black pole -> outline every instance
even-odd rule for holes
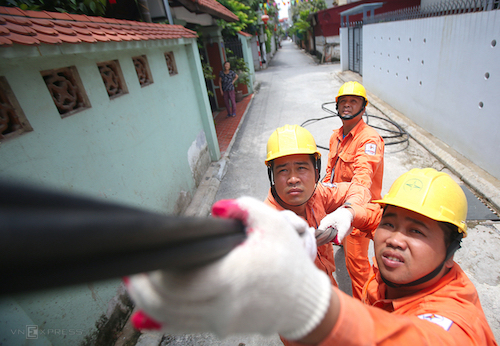
[[[5,182],[0,182],[0,274],[2,278],[0,285],[0,294],[14,293],[30,290],[36,290],[113,278],[156,269],[183,269],[206,264],[225,255],[245,239],[244,226],[235,220],[208,218],[196,218],[164,215],[121,205]]]

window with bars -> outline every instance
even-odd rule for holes
[[[0,140],[10,139],[16,137],[25,132],[32,131],[32,128],[25,116],[23,111],[13,93],[5,77],[0,76]]]
[[[175,61],[174,54],[172,51],[165,53],[165,57],[169,72],[169,75],[172,76],[178,74],[178,73]]]
[[[141,87],[144,87],[153,83],[153,82],[147,58],[145,55],[141,55],[143,56],[132,57],[135,68]]]
[[[109,98],[113,99],[117,97],[128,93],[128,91],[118,60],[109,61],[98,63],[97,65],[107,91]]]
[[[64,118],[91,107],[91,106],[75,66],[65,68],[43,71],[41,73],[54,102],[62,118]]]

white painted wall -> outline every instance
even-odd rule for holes
[[[341,71],[345,71],[349,69],[349,59],[348,32],[348,28],[340,28],[339,37],[340,35],[340,63]]]
[[[316,50],[324,56],[323,58],[325,59],[325,55],[330,54],[333,58],[340,59],[340,52],[341,48],[340,43],[340,35],[332,36],[327,37],[321,36],[315,36]]]
[[[366,88],[429,132],[434,135],[495,177],[500,179],[500,156],[497,151],[500,146],[500,115],[500,98],[498,94],[500,87],[500,11],[481,12],[367,25],[363,26],[363,82]],[[342,44],[342,49],[347,49],[347,45]]]
[[[252,53],[253,62],[254,70],[258,72],[261,68],[260,63],[261,65],[260,49],[259,44],[257,38],[257,36],[253,36],[250,42]]]

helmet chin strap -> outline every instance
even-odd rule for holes
[[[344,116],[339,113],[338,114],[339,117],[343,120],[350,120],[354,118],[360,114],[364,111],[364,109],[363,107],[360,111],[353,115],[350,115]]]
[[[452,242],[447,249],[446,257],[443,262],[434,269],[434,270],[420,278],[409,283],[403,284],[397,284],[388,280],[380,273],[381,278],[386,285],[390,287],[395,288],[409,287],[416,286],[429,281],[439,274],[447,260],[449,260],[457,250],[461,247],[460,243],[463,235],[460,233]]]

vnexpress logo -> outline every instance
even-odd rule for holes
[[[38,339],[40,335],[41,337],[52,336],[63,336],[61,337],[71,336],[84,335],[84,329],[65,329],[55,328],[45,329],[41,328],[37,325],[26,325],[25,329],[11,329],[11,333],[14,335],[23,335],[27,339]]]
[[[26,328],[26,339],[38,339],[39,332],[38,329],[38,325],[27,325]]]

